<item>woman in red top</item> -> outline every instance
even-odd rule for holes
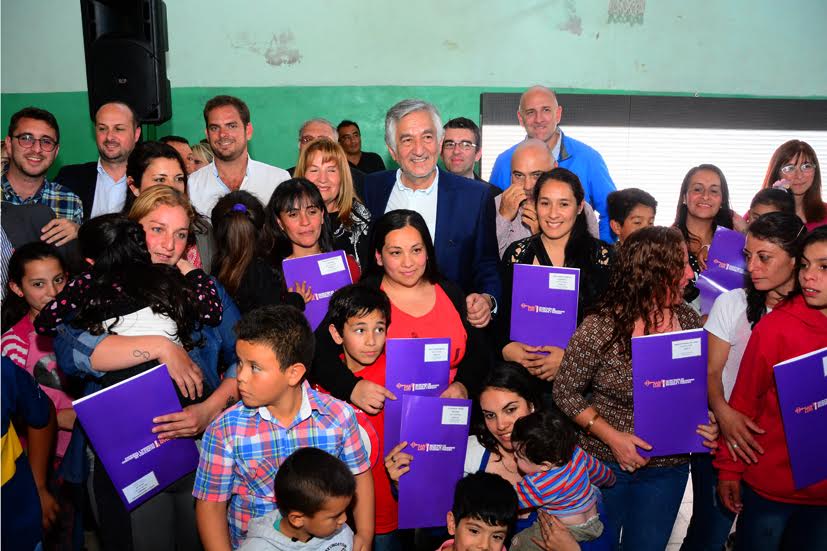
[[[756,551],[786,549],[827,549],[827,479],[796,490],[793,480],[789,454],[786,443],[773,371],[776,364],[827,346],[827,227],[820,227],[806,237],[799,257],[800,269],[798,278],[803,293],[776,307],[755,326],[744,354],[729,405],[751,419],[764,430],[763,434],[755,434],[754,438],[765,451],[756,462],[749,464],[733,458],[722,439],[714,466],[719,469],[718,492],[725,506],[739,515],[735,548]],[[813,434],[813,438],[823,438],[823,434]]]
[[[451,341],[451,383],[442,397],[466,398],[477,394],[480,383],[488,371],[491,363],[491,357],[478,329],[471,326],[466,319],[466,301],[460,288],[443,278],[437,268],[432,239],[422,216],[411,210],[395,210],[385,214],[376,223],[371,232],[371,256],[367,261],[362,283],[382,289],[390,298],[392,323],[387,328],[387,338],[420,338],[449,337]],[[387,389],[369,381],[358,378],[336,361],[337,354],[336,347],[326,329],[328,322],[323,321],[316,333],[316,353],[311,371],[312,378],[336,397],[350,402],[368,413],[373,414],[381,410],[387,397],[393,396]]]

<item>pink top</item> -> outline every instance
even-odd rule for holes
[[[16,364],[31,374],[42,389],[52,401],[56,411],[72,408],[72,400],[63,390],[64,376],[57,365],[51,337],[43,336],[36,334],[31,318],[27,315],[1,336],[0,346],[3,355],[9,358]],[[71,438],[71,430],[58,430],[56,456],[63,457]]]

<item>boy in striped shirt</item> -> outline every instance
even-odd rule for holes
[[[525,476],[516,486],[520,508],[525,509],[536,507],[556,517],[567,526],[577,541],[590,541],[599,537],[604,529],[597,510],[599,491],[595,486],[613,485],[616,478],[609,468],[577,446],[577,436],[569,421],[553,411],[537,411],[515,422],[511,437],[518,468]],[[512,544],[511,551],[523,551],[540,549],[532,540],[542,541],[539,521],[517,535]]]

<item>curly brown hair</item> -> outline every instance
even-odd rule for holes
[[[623,353],[629,353],[632,334],[637,320],[644,320],[644,334],[648,334],[664,321],[664,311],[671,309],[676,297],[682,297],[680,285],[686,263],[684,239],[680,231],[675,227],[652,226],[640,229],[629,236],[619,248],[614,263],[607,290],[599,307],[600,311],[611,318],[613,323],[613,334],[604,351],[618,342]]]

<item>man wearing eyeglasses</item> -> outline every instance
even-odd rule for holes
[[[298,145],[300,154],[313,140],[324,138],[328,139],[334,142],[338,142],[338,132],[331,122],[323,118],[315,118],[304,122],[299,131]],[[352,165],[348,164],[351,173],[351,177],[357,194],[361,197],[364,189],[364,182],[366,174]],[[295,165],[287,170],[291,176],[295,173]]]
[[[58,154],[60,133],[57,121],[50,112],[34,107],[27,107],[14,114],[11,119],[5,145],[9,153],[9,165],[7,173],[2,176],[3,201],[13,205],[44,205],[49,207],[56,217],[41,228],[41,240],[56,246],[64,245],[77,237],[78,228],[83,219],[83,206],[81,200],[70,190],[46,179],[46,174]]]
[[[454,174],[481,182],[487,185],[493,197],[500,194],[502,190],[481,179],[475,172],[475,165],[480,159],[482,154],[481,147],[481,131],[475,122],[465,117],[458,117],[448,121],[444,126],[444,136],[441,157],[446,170]]]

